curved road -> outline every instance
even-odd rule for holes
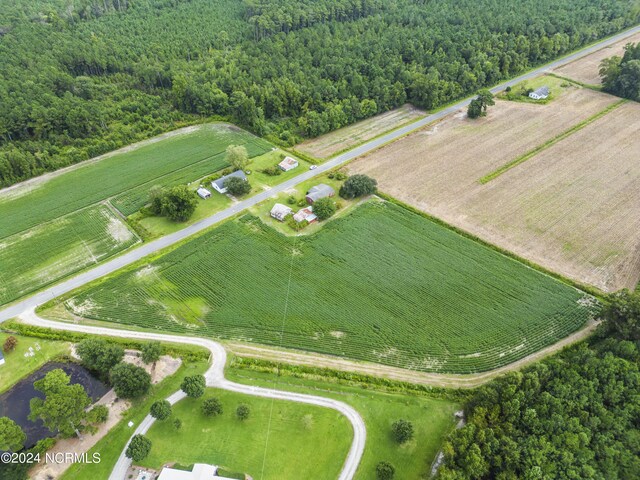
[[[177,243],[241,212],[296,185],[370,152],[463,108],[470,103],[471,97],[448,107],[436,113],[426,116],[418,121],[365,143],[324,163],[314,170],[307,171],[266,191],[260,193],[179,231],[143,245],[131,251],[65,281],[44,290],[24,300],[0,310],[0,322],[13,318],[28,310],[104,276],[129,265],[145,257]],[[491,91],[495,93],[524,80],[533,78],[545,72],[569,63],[635,34],[640,32],[640,25],[599,42],[592,46],[543,66],[495,87]]]
[[[344,403],[333,399],[291,392],[270,389],[235,383],[224,378],[224,370],[226,363],[226,352],[222,345],[209,339],[123,330],[83,325],[62,323],[44,319],[38,316],[32,308],[18,317],[25,323],[47,328],[99,335],[147,340],[189,344],[206,348],[211,352],[212,363],[209,369],[204,374],[207,386],[249,395],[281,400],[293,401],[332,409],[337,411],[346,417],[352,425],[354,435],[350,449],[338,479],[343,480],[350,480],[354,478],[365,448],[366,438],[366,428],[363,419],[355,409]],[[124,455],[126,445],[110,475],[109,480],[123,480],[132,461]],[[156,420],[148,414],[131,436],[146,433]],[[180,390],[171,395],[167,399],[172,405],[185,398],[185,393]]]

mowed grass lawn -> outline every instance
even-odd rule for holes
[[[375,468],[378,462],[387,461],[393,464],[396,469],[396,479],[417,480],[429,477],[430,467],[445,437],[454,427],[456,421],[453,413],[461,408],[460,402],[428,396],[387,392],[329,383],[321,379],[278,377],[274,374],[234,368],[229,368],[226,373],[227,377],[236,382],[329,397],[345,402],[355,408],[364,419],[367,429],[367,440],[363,458],[355,478],[357,480],[371,480],[375,478]],[[414,428],[414,439],[400,446],[391,437],[391,425],[400,418],[410,421]]]
[[[334,410],[286,401],[275,401],[209,388],[201,399],[184,399],[174,407],[174,416],[183,420],[182,428],[177,432],[171,421],[157,422],[147,434],[153,444],[150,455],[141,462],[142,466],[158,469],[167,462],[177,462],[181,464],[204,463],[222,466],[228,470],[247,473],[256,479],[275,480],[310,478],[317,480],[336,480],[349,450],[353,434],[351,426],[345,417]],[[223,414],[216,417],[205,417],[200,410],[203,399],[217,397],[223,405]],[[234,413],[239,404],[246,404],[250,409],[250,417],[245,421],[240,421]]]
[[[69,353],[71,344],[63,341],[54,341],[21,336],[19,335],[13,335],[18,341],[16,349],[12,352],[8,353],[4,352],[5,364],[0,367],[0,394],[9,389],[18,381],[36,370],[56,356]],[[0,346],[3,345],[6,339],[11,334],[5,333],[0,333]],[[33,349],[33,356],[30,355],[25,358],[25,353],[29,353],[29,348]]]
[[[147,264],[139,265],[87,287],[63,300],[67,309],[86,318],[147,328],[297,348],[424,371],[467,373],[488,370],[513,362],[558,340],[582,326],[592,314],[586,294],[405,209],[385,202],[371,201],[328,223],[314,235],[289,238],[264,225],[258,218],[249,215],[221,225]]]
[[[138,238],[118,216],[105,205],[99,204],[0,240],[0,304],[8,303],[121,252],[138,242]]]

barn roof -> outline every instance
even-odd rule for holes
[[[318,184],[311,188],[307,194],[307,197],[311,197],[314,201],[322,198],[334,195],[335,191],[329,186],[325,184]]]

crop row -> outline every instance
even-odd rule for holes
[[[245,145],[252,156],[269,151],[272,147],[269,143],[235,127],[224,125],[213,125],[200,128],[194,132],[162,140],[95,162],[87,162],[70,171],[22,186],[0,196],[0,238],[5,238],[115,196],[141,185],[149,183],[153,184],[154,180],[185,168],[225,151],[226,147],[231,144]]]
[[[0,304],[8,303],[120,252],[135,244],[139,240],[116,215],[105,205],[99,204],[7,238],[0,242]]]
[[[77,295],[66,306],[72,310],[80,304],[85,315],[99,320],[133,324],[142,327],[200,334],[310,350],[425,371],[440,371],[461,373],[486,370],[507,364],[554,342],[583,325],[592,312],[580,302],[585,294],[410,212],[389,204],[366,203],[351,214],[326,224],[318,233],[305,239],[284,237],[272,230],[249,217],[223,225],[165,255],[142,270],[125,273]]]

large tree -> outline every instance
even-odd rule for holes
[[[23,448],[26,436],[21,427],[8,417],[0,417],[0,450],[15,452],[20,450]]]
[[[198,398],[202,396],[205,392],[206,384],[205,377],[201,375],[186,376],[181,384],[181,390],[185,392],[188,396],[194,398]]]
[[[126,456],[131,459],[135,462],[139,462],[145,459],[148,455],[150,451],[152,446],[152,442],[145,436],[140,434],[136,434],[131,440],[125,451]]]
[[[246,147],[239,145],[229,145],[226,149],[226,155],[225,159],[227,163],[237,170],[245,170],[249,162],[249,158],[248,153]]]
[[[227,179],[224,183],[224,187],[229,194],[236,196],[241,196],[246,194],[251,191],[251,186],[248,181],[242,179],[237,177],[232,177]]]
[[[80,358],[83,365],[89,369],[104,376],[107,375],[111,368],[122,360],[124,356],[124,350],[121,346],[103,339],[95,338],[90,338],[80,342],[76,348],[76,352]]]
[[[160,202],[160,209],[161,215],[165,216],[176,222],[183,222],[188,220],[194,213],[198,203],[195,193],[189,189],[186,185],[178,185],[165,191],[161,197]]]
[[[348,178],[341,187],[339,192],[340,196],[346,199],[352,199],[358,197],[375,194],[377,187],[377,181],[369,176],[362,174],[356,174]]]
[[[163,352],[163,348],[161,342],[150,342],[143,345],[141,349],[143,363],[144,362],[148,364],[157,362],[160,358]]]
[[[476,118],[486,116],[487,114],[488,107],[495,105],[494,95],[488,90],[484,89],[479,91],[477,97],[471,101],[467,111],[469,118],[475,119]]]
[[[624,290],[610,296],[607,303],[602,309],[601,316],[605,319],[607,329],[620,339],[635,341],[640,341],[640,292],[632,292]]]
[[[85,410],[92,402],[81,384],[70,384],[70,377],[61,369],[56,369],[47,373],[43,379],[34,382],[34,388],[44,394],[44,399],[34,397],[30,402],[31,411],[29,418],[33,420],[40,418],[46,427],[53,431],[58,431],[64,436],[71,436],[81,429],[87,414]]]
[[[332,198],[328,197],[324,197],[315,201],[313,205],[313,213],[317,216],[319,220],[325,220],[329,218],[334,215],[337,210],[337,207],[335,202]]]
[[[166,400],[158,400],[151,405],[150,410],[150,414],[155,418],[159,420],[165,420],[171,416],[172,412],[172,408],[170,403]]]
[[[122,362],[112,368],[110,372],[110,377],[114,390],[119,397],[126,398],[137,398],[142,396],[147,393],[151,385],[151,376],[142,368],[129,363]]]

